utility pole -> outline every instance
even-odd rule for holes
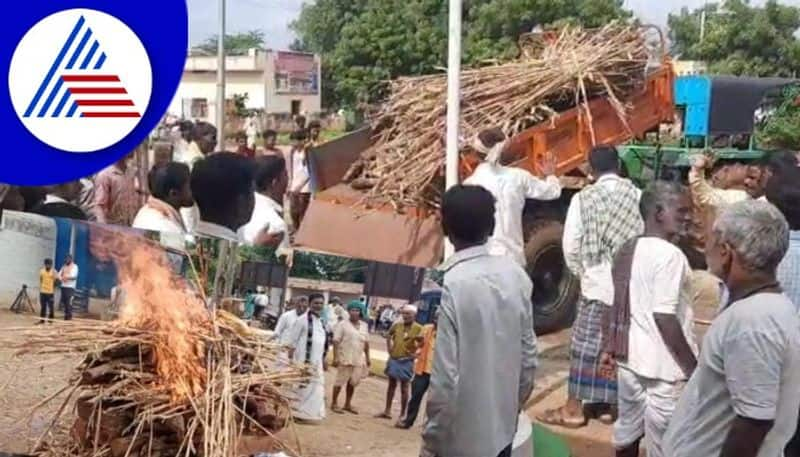
[[[460,106],[460,78],[461,56],[462,0],[449,0],[448,64],[448,81],[446,131],[446,190],[458,184],[459,140]],[[453,252],[453,246],[446,241],[445,252],[445,258],[449,258]]]
[[[226,110],[225,95],[226,67],[225,62],[226,57],[225,48],[225,44],[226,0],[219,0],[219,28],[218,39],[217,84],[216,122],[217,132],[217,151],[223,151],[225,144],[225,108]]]
[[[704,40],[705,32],[706,25],[707,15],[706,11],[704,7],[701,13],[700,24],[700,40],[701,44]]]

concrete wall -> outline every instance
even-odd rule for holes
[[[216,73],[211,72],[185,73],[167,112],[188,118],[193,119],[189,112],[183,113],[183,99],[206,99],[208,108],[207,117],[198,119],[214,123],[216,113]],[[232,99],[233,94],[249,94],[246,107],[250,109],[264,109],[266,105],[266,90],[263,73],[252,71],[246,72],[228,72],[226,83],[226,98]]]
[[[0,228],[0,307],[9,308],[24,283],[28,286],[28,292],[36,310],[38,311],[38,303],[39,285],[38,274],[45,258],[54,258],[56,249],[57,229],[55,221],[49,218],[31,214],[8,211],[4,211]]]

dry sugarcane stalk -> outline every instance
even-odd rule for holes
[[[90,456],[197,455],[197,451],[214,456],[233,457],[243,432],[268,435],[283,449],[290,449],[288,445],[278,441],[273,432],[289,422],[289,399],[286,388],[307,380],[308,373],[301,367],[278,365],[281,347],[266,340],[260,333],[243,326],[241,321],[223,311],[215,318],[217,333],[201,335],[207,350],[205,392],[199,397],[176,403],[155,372],[155,366],[146,360],[157,352],[151,348],[162,343],[160,332],[126,327],[117,323],[97,322],[67,323],[57,329],[60,338],[68,342],[57,347],[59,352],[72,353],[88,347],[92,348],[82,360],[70,385],[47,400],[53,400],[66,390],[71,392],[36,445],[37,453],[50,456]],[[94,405],[88,418],[81,418],[80,407],[77,422],[86,419],[84,430],[85,445],[68,447],[54,431],[71,398],[79,398],[88,405]],[[0,344],[23,349],[29,354],[52,353],[53,329],[40,327],[14,329],[0,336]],[[272,405],[267,409],[285,417],[277,421],[270,416],[259,416],[245,408],[245,404]],[[121,414],[131,417],[126,431],[122,432],[119,427],[105,428]],[[183,435],[177,436],[166,423],[177,420],[185,424]],[[131,352],[146,354],[137,364]],[[125,335],[123,340],[111,337]],[[120,439],[111,439],[121,432]]]
[[[472,137],[484,128],[500,126],[508,136],[512,136],[538,123],[553,119],[559,112],[579,105],[591,120],[588,102],[595,97],[605,95],[625,123],[625,98],[643,85],[649,55],[643,32],[637,27],[612,24],[597,30],[588,30],[572,27],[562,28],[555,39],[544,45],[529,41],[522,44],[522,56],[514,61],[465,70],[461,76],[462,99],[461,130],[464,137]],[[385,102],[370,113],[374,143],[347,172],[345,181],[358,190],[368,189],[366,200],[367,206],[390,204],[400,211],[407,206],[437,207],[442,191],[435,178],[443,173],[444,165],[444,141],[447,83],[444,74],[399,78],[388,83],[389,95]]]

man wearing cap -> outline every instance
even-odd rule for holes
[[[414,320],[418,309],[412,305],[405,305],[401,311],[402,320],[393,324],[387,334],[387,351],[390,355],[386,366],[385,373],[389,379],[385,410],[375,417],[388,419],[392,419],[391,410],[396,388],[399,382],[401,389],[401,418],[405,416],[409,398],[410,382],[413,377],[414,361],[416,353],[422,337],[422,326]]]
[[[368,369],[370,365],[368,335],[368,328],[366,323],[361,320],[361,304],[357,299],[348,303],[347,310],[348,318],[337,323],[334,327],[333,345],[334,351],[333,366],[338,369],[333,388],[331,410],[336,413],[349,412],[353,414],[359,414],[352,406],[352,400],[356,387],[368,374]],[[343,410],[338,405],[338,399],[341,389],[346,386],[346,396]]]

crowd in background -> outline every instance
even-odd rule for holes
[[[278,133],[272,130],[262,131],[260,142],[253,138],[253,128],[235,134],[236,144],[228,146],[229,151],[217,151],[217,129],[209,123],[173,120],[161,127],[158,139],[151,142],[149,150],[130,154],[93,176],[57,185],[37,187],[0,186],[3,208],[51,216],[93,221],[161,232],[219,237],[227,240],[277,248],[281,256],[291,257],[290,240],[300,225],[311,198],[311,181],[308,170],[307,150],[320,144],[321,124],[315,120],[309,122],[302,116],[297,116],[290,137],[291,144],[287,149],[277,146]],[[141,170],[143,162],[149,165],[147,170]],[[147,154],[147,160],[140,160],[143,153]],[[287,205],[290,211],[284,214]]]

